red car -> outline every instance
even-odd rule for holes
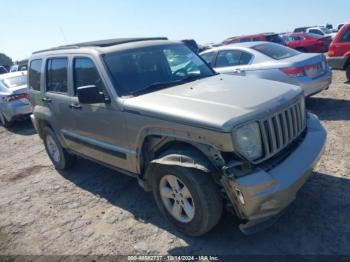
[[[282,39],[286,42],[288,47],[304,52],[319,53],[326,52],[332,40],[330,36],[326,37],[314,34],[313,34],[301,32],[300,33],[296,33],[284,34],[281,35]]]
[[[263,41],[272,42],[280,44],[285,45],[285,43],[281,37],[278,34],[274,33],[261,33],[259,34],[249,35],[241,36],[231,37],[225,40],[224,40],[223,44],[225,45],[233,43],[246,42],[259,41]]]
[[[350,23],[346,24],[344,24],[333,40],[329,48],[328,53],[328,61],[330,66],[334,69],[346,70],[346,75],[348,80],[350,81]]]

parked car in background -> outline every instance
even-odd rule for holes
[[[4,66],[0,66],[0,74],[4,74],[9,72],[7,70]]]
[[[348,80],[350,81],[350,23],[346,24],[344,24],[333,40],[329,48],[328,55],[328,61],[331,67],[334,69],[346,70],[346,75]]]
[[[330,44],[332,40],[330,36],[326,37],[315,34],[307,33],[299,32],[301,33],[285,33],[280,35],[282,38],[286,43],[288,47],[295,49],[301,52],[305,52],[318,53],[327,52]]]
[[[249,76],[277,81],[291,84],[299,86],[304,90],[305,96],[310,96],[328,88],[331,82],[331,71],[323,54],[312,54],[302,53],[290,48],[273,43],[265,42],[251,42],[247,43],[241,43],[228,45],[216,48],[200,53],[201,57],[208,63],[210,63],[214,70],[219,73],[240,75],[243,76]]]
[[[28,99],[27,80],[27,71],[22,71],[20,72],[14,72],[0,75],[0,121],[3,126],[7,127],[12,121],[26,117],[30,115],[32,111],[30,103]]]
[[[296,86],[274,81],[217,74],[196,54],[181,42],[150,39],[115,39],[70,45],[34,53],[29,62],[29,90],[33,108],[32,121],[55,168],[62,170],[70,167],[78,155],[103,164],[135,178],[146,191],[152,191],[158,208],[165,218],[178,230],[190,236],[203,235],[214,227],[220,220],[224,207],[235,213],[242,222],[240,229],[246,233],[253,233],[273,223],[279,215],[295,198],[297,192],[306,181],[321,156],[326,139],[326,133],[317,117],[306,112],[303,91]]]
[[[224,45],[235,43],[243,42],[262,41],[272,42],[283,45],[287,45],[286,44],[283,40],[278,34],[274,33],[260,33],[262,34],[249,35],[232,37],[225,40],[223,42]]]
[[[16,65],[11,66],[10,71],[11,72],[23,71],[27,71],[27,65],[25,64],[20,65],[16,64]]]
[[[328,29],[324,27],[311,27],[306,29],[305,33],[310,33],[315,34],[326,37],[326,36],[330,36],[332,38],[337,34],[333,32],[333,30]]]
[[[186,40],[181,40],[181,42],[182,42],[193,51],[196,53],[199,53],[199,47],[196,41],[192,39],[184,39]]]

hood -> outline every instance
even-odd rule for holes
[[[223,131],[231,131],[232,127],[240,122],[252,119],[260,113],[275,109],[287,104],[294,98],[303,92],[299,87],[274,81],[266,80],[255,78],[227,75],[217,75],[207,78],[201,79],[196,81],[130,98],[126,98],[123,102],[123,106],[127,110],[154,117],[161,118],[168,121],[172,121],[214,129],[219,129]]]

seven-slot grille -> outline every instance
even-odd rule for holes
[[[305,128],[306,123],[305,116],[306,116],[305,109],[304,98],[300,98],[298,102],[281,111],[280,111],[269,117],[259,121],[262,139],[262,144],[264,153],[263,158],[255,162],[261,162],[269,158],[279,152],[293,141],[302,133]]]

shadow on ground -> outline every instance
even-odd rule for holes
[[[20,121],[16,121],[12,123],[11,123],[10,127],[7,128],[8,131],[14,133],[18,135],[22,135],[27,136],[35,134],[36,132],[35,128],[34,128],[30,119],[25,119],[27,120]]]
[[[311,97],[306,100],[306,104],[307,110],[309,110],[313,113],[317,115],[322,120],[337,121],[346,120],[350,120],[350,100],[345,100],[329,98],[317,97]]]
[[[198,238],[191,238],[180,234],[167,224],[159,213],[150,193],[146,193],[138,186],[137,181],[133,178],[121,175],[114,171],[86,160],[79,160],[77,164],[72,170],[61,173],[63,177],[72,182],[81,188],[108,200],[110,203],[130,212],[138,219],[146,223],[150,223],[170,232],[186,242],[187,246],[175,248],[168,252],[173,255],[186,254],[271,254],[350,254],[350,206],[347,200],[350,193],[350,180],[316,172],[300,191],[295,202],[290,206],[280,220],[269,229],[251,236],[245,236],[237,228],[239,222],[232,215],[225,213],[219,225],[206,235]]]

